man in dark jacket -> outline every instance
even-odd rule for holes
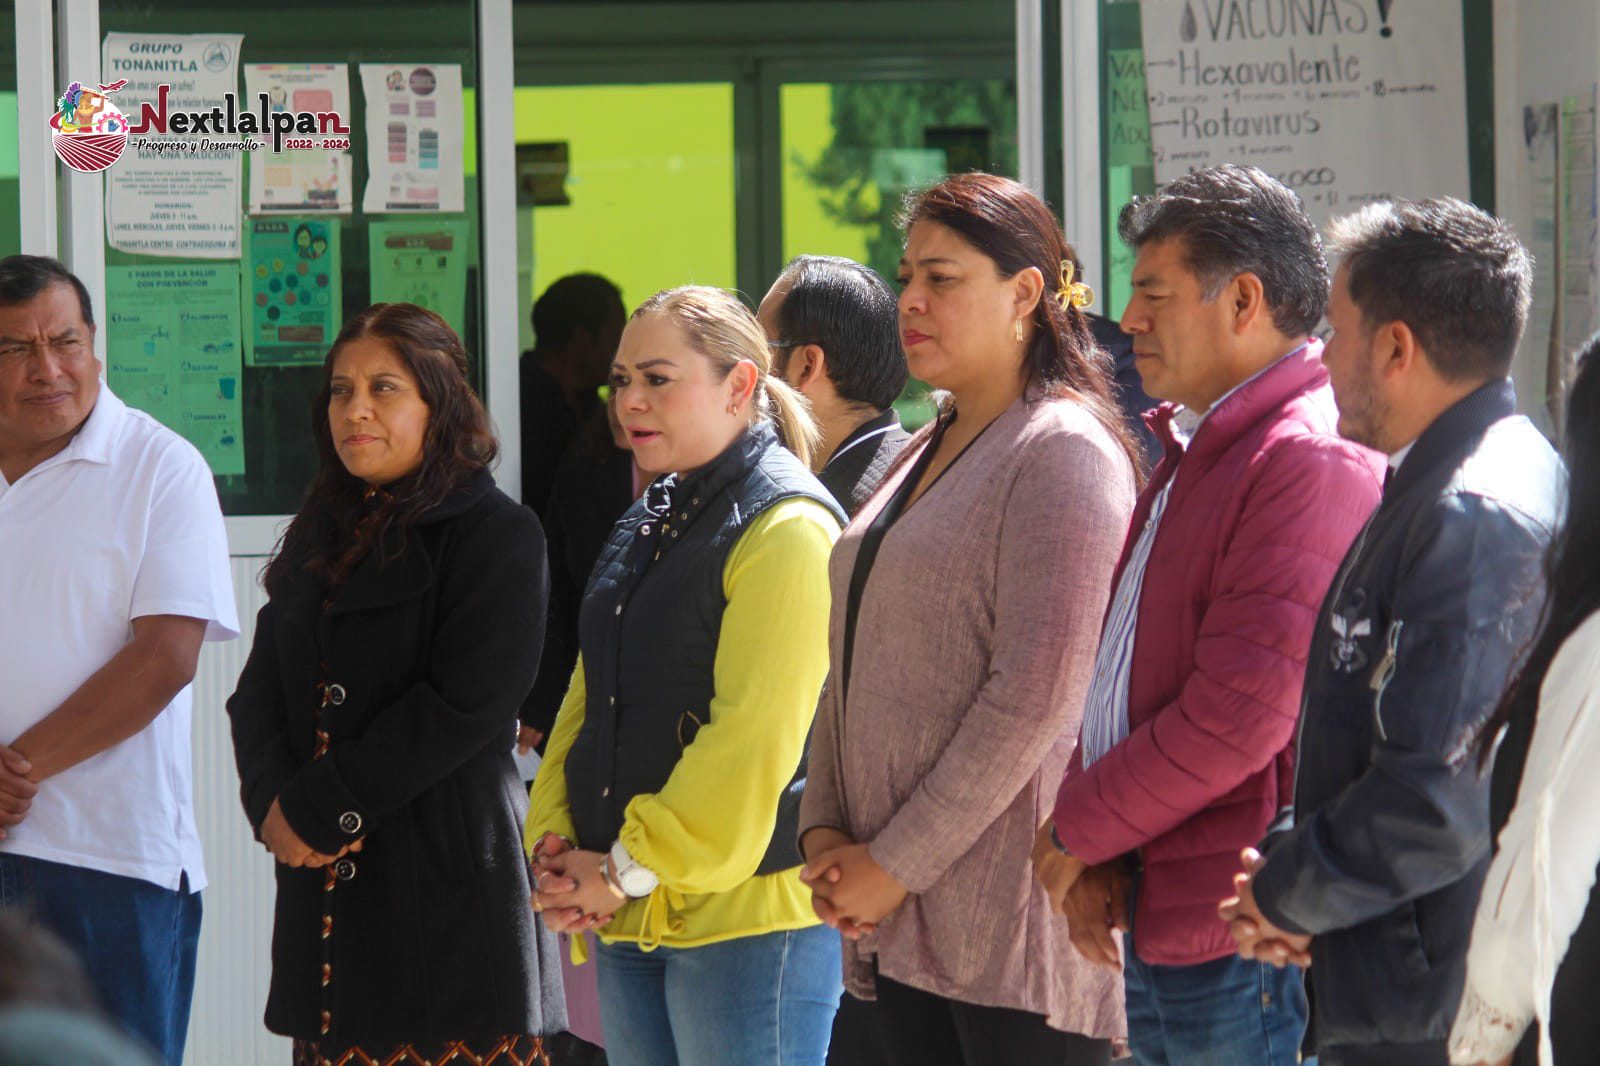
[[[545,518],[560,459],[580,427],[599,407],[598,388],[608,380],[611,364],[628,314],[618,288],[600,275],[581,273],[566,276],[552,283],[535,303],[531,314],[536,347],[522,353],[519,364],[522,476],[522,500]]]
[[[774,372],[807,397],[824,436],[813,460],[814,473],[852,517],[867,500],[909,438],[892,406],[910,376],[899,334],[897,297],[885,281],[871,268],[842,257],[806,255],[792,259],[762,301],[757,314],[773,350]]]
[[[1469,204],[1447,199],[1375,204],[1332,225],[1333,246],[1344,257],[1334,281],[1329,320],[1336,332],[1325,353],[1340,412],[1340,434],[1390,455],[1384,501],[1345,558],[1319,613],[1306,671],[1294,807],[1289,827],[1267,838],[1265,864],[1248,852],[1238,900],[1223,905],[1241,951],[1263,959],[1310,961],[1317,1049],[1323,1066],[1444,1066],[1448,1033],[1461,995],[1474,910],[1489,859],[1488,778],[1473,759],[1474,740],[1500,697],[1510,667],[1535,624],[1541,601],[1539,562],[1558,517],[1562,472],[1558,457],[1526,418],[1517,415],[1509,370],[1530,306],[1531,259],[1507,226]]]
[[[910,438],[892,406],[910,376],[899,333],[898,299],[886,281],[871,268],[843,257],[804,255],[790,261],[761,302],[757,313],[774,353],[773,371],[808,398],[824,435],[813,459],[814,473],[851,517],[861,509]],[[882,1061],[885,1056],[871,1014],[871,1005],[845,993],[836,1016],[828,1056],[829,1066],[854,1066]]]

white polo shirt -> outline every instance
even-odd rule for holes
[[[52,712],[131,640],[133,618],[175,614],[207,620],[206,640],[228,640],[239,636],[225,530],[212,475],[195,447],[144,413],[129,409],[102,383],[96,407],[67,448],[10,484],[0,475],[0,743],[8,744]],[[191,691],[186,686],[147,728],[125,741],[43,782],[24,821],[6,832],[0,851],[132,877],[177,891],[185,873],[194,892],[205,886],[201,848],[192,810]]]

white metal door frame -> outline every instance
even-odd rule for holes
[[[60,258],[88,289],[92,305],[103,319],[105,315],[104,173],[87,174],[56,165],[53,150],[49,156],[49,165],[59,172],[58,226]],[[101,45],[99,0],[59,0],[57,15],[57,53],[59,72],[66,81],[98,79],[101,75]],[[107,329],[98,329],[95,339],[96,354],[105,367]]]
[[[57,166],[45,117],[52,112],[56,96],[54,54],[55,28],[50,0],[20,0],[15,10],[17,91],[20,228],[20,252],[55,257],[58,253],[56,175]]]
[[[1084,273],[1102,293],[1110,289],[1104,274],[1103,217],[1104,213],[1101,181],[1099,4],[1061,0],[1061,59],[1063,186],[1059,193],[1065,231],[1083,265]]]

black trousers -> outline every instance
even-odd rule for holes
[[[1110,1042],[1048,1028],[1044,1016],[1014,1009],[982,1006],[949,999],[900,984],[879,975],[876,980],[876,1001],[852,1012],[846,1046],[839,1049],[839,1059],[830,1049],[829,1066],[1109,1066],[1111,1058]],[[862,1014],[868,1015],[879,1039],[875,1050],[870,1040],[858,1040]]]
[[[827,1066],[876,1066],[887,1061],[887,1055],[877,1023],[874,1003],[858,999],[847,991],[842,996],[833,1024],[827,1058]]]

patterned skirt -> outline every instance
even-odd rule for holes
[[[420,1049],[410,1044],[375,1053],[359,1048],[347,1048],[325,1056],[314,1042],[298,1040],[293,1041],[293,1066],[551,1066],[540,1038],[527,1035],[503,1036],[494,1044],[479,1051],[464,1041],[451,1041]]]

